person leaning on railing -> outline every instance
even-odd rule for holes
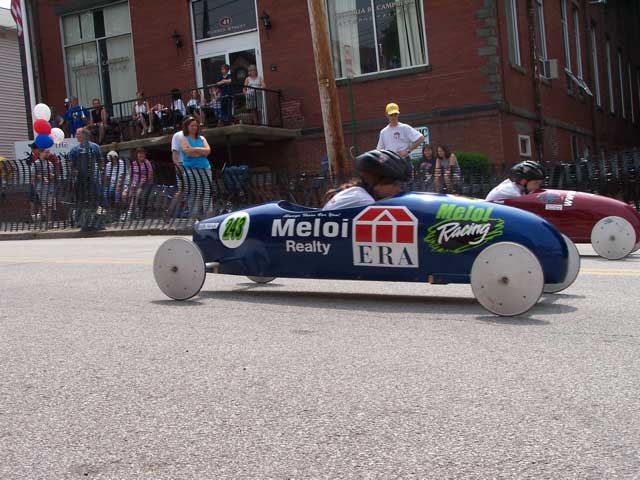
[[[450,151],[449,147],[445,145],[438,145],[436,148],[436,160],[434,172],[436,191],[444,193],[455,193],[461,180],[461,170],[456,155]]]
[[[185,189],[187,196],[187,201],[190,215],[194,217],[200,214],[205,215],[211,211],[212,201],[212,177],[211,166],[207,157],[211,154],[211,149],[206,139],[200,135],[200,124],[193,116],[188,116],[183,123],[183,137],[180,141],[180,147],[183,161]]]

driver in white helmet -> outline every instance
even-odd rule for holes
[[[540,189],[544,179],[544,172],[542,167],[539,163],[529,160],[517,164],[512,167],[509,178],[505,180],[490,191],[486,198],[487,201],[499,201],[528,194]]]

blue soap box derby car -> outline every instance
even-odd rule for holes
[[[579,257],[573,244],[544,219],[525,211],[487,202],[440,194],[405,193],[369,206],[330,211],[308,208],[282,201],[268,203],[194,223],[193,242],[179,238],[169,239],[160,246],[155,256],[153,268],[158,287],[169,297],[178,300],[186,300],[197,294],[203,286],[206,272],[245,276],[256,283],[267,283],[278,277],[324,279],[471,284],[473,293],[481,305],[494,314],[509,316],[522,314],[536,304],[543,292],[557,292],[572,284],[579,270]]]

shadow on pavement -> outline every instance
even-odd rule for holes
[[[473,297],[456,297],[350,293],[318,292],[298,292],[273,290],[278,284],[274,284],[269,290],[251,288],[231,291],[202,291],[199,297],[208,299],[247,302],[257,304],[280,305],[291,307],[328,309],[354,311],[365,311],[378,313],[443,314],[450,313],[458,315],[476,315],[485,311]],[[576,311],[573,307],[549,302],[545,303],[541,302],[531,310],[536,314],[555,314]],[[529,319],[525,315],[512,320],[514,325],[521,325],[528,320],[530,325],[544,325],[547,321]],[[490,316],[495,321],[500,317]]]

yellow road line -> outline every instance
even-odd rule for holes
[[[126,258],[98,258],[46,257],[0,257],[0,263],[37,263],[60,264],[80,264],[103,265],[151,265],[153,260]]]

